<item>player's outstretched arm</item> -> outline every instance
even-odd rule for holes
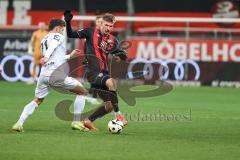
[[[120,58],[122,61],[126,61],[127,59],[127,54],[124,50],[118,49],[113,52],[111,54]]]
[[[82,29],[78,31],[73,31],[71,25],[71,21],[73,17],[72,13],[70,12],[72,11],[68,11],[68,10],[64,12],[64,17],[66,24],[67,36],[70,38],[79,38],[81,39],[85,38],[89,38],[89,31],[90,29],[88,28]]]
[[[66,55],[65,54],[65,59],[68,60],[75,57],[80,56],[81,52],[79,49],[74,49],[70,54]]]
[[[127,53],[124,49],[123,50],[119,44],[119,42],[116,38],[115,40],[115,44],[116,44],[114,49],[113,47],[113,50],[109,53],[112,55],[116,57],[119,57],[122,61],[126,61],[128,57],[127,58]],[[116,60],[118,61],[120,60]]]
[[[77,32],[72,30],[71,23],[71,19],[72,21],[73,16],[71,12],[72,11],[66,10],[64,13],[64,19],[66,23],[66,27],[67,35],[69,38],[79,38],[79,36]]]
[[[117,37],[115,37],[115,44],[114,48],[110,51],[110,54],[116,57],[116,59],[115,57],[116,61],[118,61],[123,60],[121,61],[126,61],[128,57],[127,56],[127,52],[123,49],[119,43],[119,41]]]

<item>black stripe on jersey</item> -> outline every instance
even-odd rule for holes
[[[103,49],[99,48],[98,49],[100,53],[101,58],[100,63],[103,63],[104,64],[104,68],[102,69],[107,70],[107,64],[105,63],[107,63],[105,59],[104,58],[104,54],[103,56],[104,52],[103,54]],[[101,47],[102,39],[103,37],[101,33],[99,33],[98,40],[98,47]]]

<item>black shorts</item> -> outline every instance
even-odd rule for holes
[[[106,85],[106,81],[111,78],[109,74],[109,72],[105,71],[103,71],[98,74],[98,75],[91,84],[91,89],[90,89],[93,95],[99,95],[99,96],[104,102],[109,101],[111,100],[109,94],[112,94],[108,91],[108,87]]]
[[[91,87],[93,88],[105,90],[108,90],[107,85],[106,87],[106,82],[109,78],[110,80],[110,77],[109,72],[105,71],[103,71],[99,73],[96,77],[91,83]]]

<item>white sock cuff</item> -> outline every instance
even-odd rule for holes
[[[79,98],[86,99],[86,96],[81,95],[77,95],[76,98]]]

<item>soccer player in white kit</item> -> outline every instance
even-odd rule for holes
[[[66,55],[66,49],[64,46],[64,38],[63,34],[65,26],[65,22],[59,19],[52,19],[49,24],[48,29],[49,27],[49,33],[45,36],[41,42],[41,46],[43,57],[41,60],[42,66],[41,72],[39,77],[35,91],[35,98],[29,103],[25,106],[23,111],[18,121],[13,125],[12,130],[20,132],[23,132],[23,125],[25,121],[43,101],[46,96],[48,95],[51,84],[54,88],[54,82],[50,84],[50,78],[56,80],[58,85],[57,87],[64,90],[77,94],[74,104],[74,117],[73,121],[71,125],[72,129],[76,129],[82,131],[87,131],[88,129],[84,127],[84,126],[80,120],[80,115],[84,109],[85,101],[86,99],[93,103],[96,99],[87,96],[88,94],[87,90],[83,86],[80,82],[73,78],[68,76],[64,77],[55,78],[53,72],[57,70],[63,65],[67,62],[67,60],[79,54],[79,50],[74,50],[68,55]],[[60,82],[61,85],[59,85],[59,80]]]

